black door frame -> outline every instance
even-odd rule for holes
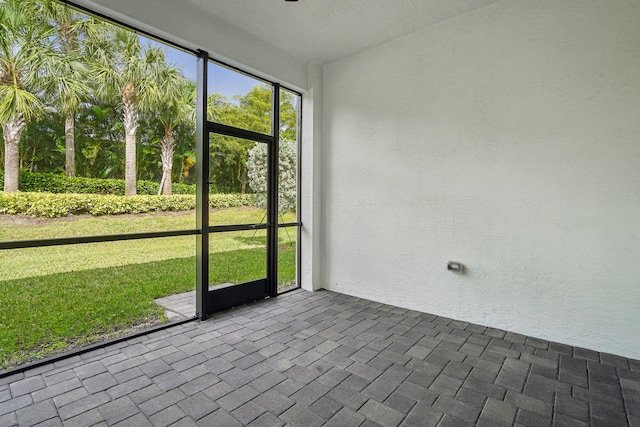
[[[278,197],[280,90],[279,84],[272,82],[272,121],[271,136],[210,121],[207,117],[207,81],[209,57],[208,52],[198,51],[196,127],[196,151],[199,160],[196,164],[196,191],[197,195],[196,218],[196,227],[202,232],[196,236],[196,316],[202,320],[212,313],[257,300],[277,296],[278,270]],[[267,144],[267,203],[266,224],[249,224],[214,226],[209,226],[209,137],[210,133],[245,139]],[[266,261],[266,278],[213,290],[209,290],[209,245],[211,233],[262,229],[267,229]]]

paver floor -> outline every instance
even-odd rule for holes
[[[0,426],[272,426],[424,426],[505,425],[542,426],[549,425],[640,426],[640,361],[569,346],[325,291],[313,292],[299,291],[217,314],[205,322],[191,322],[0,379]]]
[[[190,291],[183,293],[177,294],[166,297],[155,299],[154,302],[158,305],[165,308],[165,312],[168,318],[172,320],[179,320],[194,317],[196,313],[195,305],[196,291]]]

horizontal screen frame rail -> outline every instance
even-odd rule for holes
[[[209,121],[207,121],[206,130],[211,133],[232,137],[243,139],[251,141],[256,141],[264,143],[273,143],[275,140],[273,136],[239,128],[218,123]]]
[[[44,247],[91,243],[96,243],[122,241],[183,236],[203,234],[201,229],[187,229],[185,230],[175,230],[152,232],[128,233],[91,236],[68,237],[47,239],[21,240],[0,242],[0,250]],[[214,233],[236,231],[256,230],[267,229],[268,223],[261,223],[259,224],[249,224],[231,225],[209,226],[209,233]],[[303,226],[301,222],[286,223],[278,224],[278,228],[293,227],[298,227]]]
[[[278,228],[299,227],[303,227],[303,223],[299,221],[297,222],[280,223],[278,224]]]
[[[209,233],[216,233],[238,231],[248,231],[265,229],[269,228],[267,223],[258,223],[256,224],[246,224],[228,225],[208,226]]]
[[[188,229],[184,230],[178,230],[117,234],[90,236],[70,237],[14,241],[10,241],[0,242],[0,250],[43,247],[89,243],[95,243],[121,241],[168,237],[186,236],[202,234],[202,231],[198,229]]]

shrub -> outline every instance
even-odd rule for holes
[[[72,193],[114,195],[124,195],[124,180],[120,179],[105,179],[78,177],[67,177],[61,174],[28,172],[23,170],[19,174],[19,190],[26,192]],[[137,192],[141,195],[155,195],[158,193],[159,183],[142,180],[137,181]],[[174,183],[172,186],[174,194],[195,194],[195,185],[189,184]],[[3,186],[4,178],[3,171],[0,171],[0,187]]]
[[[279,179],[278,188],[279,194],[278,207],[279,213],[284,213],[296,208],[297,194],[297,145],[296,141],[288,139],[280,139],[279,164]],[[258,206],[266,208],[267,204],[267,177],[264,172],[267,168],[267,144],[261,143],[255,143],[254,147],[250,149],[247,162],[248,176],[250,178],[249,185],[254,194]]]
[[[196,191],[196,185],[194,184],[172,183],[172,193],[175,194],[190,194],[195,195]],[[157,190],[156,193],[154,194],[157,194]]]
[[[195,209],[196,203],[195,195],[187,195],[155,196],[147,195],[128,196],[85,194],[63,194],[28,192],[20,192],[10,193],[0,192],[0,214],[23,214],[36,217],[53,218],[82,214],[97,215],[110,215],[132,213],[141,213],[159,211],[182,211]],[[244,206],[250,206],[254,204],[253,195],[231,194],[212,194],[208,205],[213,208],[220,208]]]
[[[235,193],[231,194],[209,194],[209,206],[212,208],[223,208],[245,206],[256,206],[255,198],[253,194],[242,194]]]

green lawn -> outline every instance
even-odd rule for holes
[[[153,239],[0,251],[0,369],[134,329],[166,321],[163,311],[153,303],[153,299],[195,289],[194,236]],[[23,223],[1,223],[0,240],[21,240],[52,237],[107,234],[142,231],[193,228],[193,215],[155,214],[123,217],[85,218],[74,221],[27,221]],[[211,234],[210,284],[239,283],[265,276],[265,231],[261,230]],[[279,282],[284,288],[295,280],[295,234],[292,230],[289,236],[282,231],[280,238]],[[262,210],[248,208],[231,208],[214,212],[212,224],[251,222],[261,222]]]

